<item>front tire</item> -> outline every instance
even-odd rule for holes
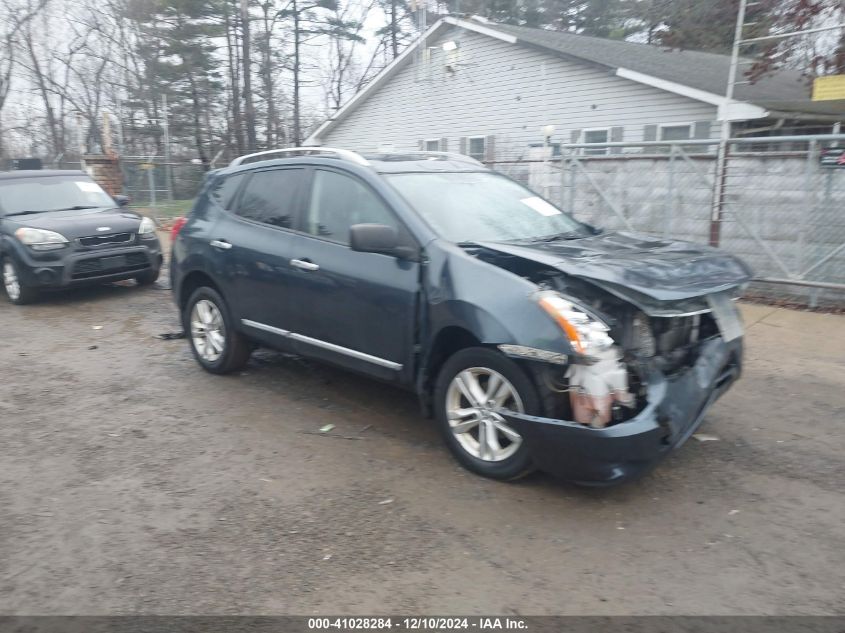
[[[215,374],[224,374],[236,371],[244,367],[248,360],[252,350],[250,344],[234,327],[225,302],[221,296],[215,289],[208,287],[201,287],[193,292],[186,304],[182,315],[183,327],[196,360],[205,370]]]
[[[2,271],[3,283],[6,295],[10,302],[17,305],[22,305],[34,302],[38,297],[38,293],[36,289],[23,285],[17,266],[11,258],[7,257],[2,259]]]
[[[534,386],[528,377],[516,363],[496,351],[477,346],[459,351],[446,361],[438,376],[434,399],[438,424],[447,445],[457,460],[468,470],[486,477],[501,480],[514,480],[534,470],[528,450],[521,436],[509,426],[499,412],[504,409],[535,415],[542,413],[540,399]]]
[[[158,279],[160,274],[160,267],[156,267],[142,273],[136,276],[135,279],[138,285],[143,286],[151,285],[155,283]]]

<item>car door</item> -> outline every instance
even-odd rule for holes
[[[314,168],[309,194],[304,206],[299,234],[292,244],[294,273],[290,288],[292,307],[291,330],[298,349],[304,353],[328,359],[336,363],[392,380],[400,380],[411,372],[419,283],[419,263],[389,255],[353,251],[349,245],[350,226],[361,223],[374,223],[394,226],[409,244],[411,239],[407,231],[389,207],[373,188],[352,174],[328,168]]]
[[[243,325],[259,324],[265,327],[255,334],[271,343],[283,343],[283,337],[274,334],[273,330],[287,330],[289,313],[289,297],[287,286],[293,271],[289,263],[292,258],[291,244],[293,237],[292,227],[304,192],[306,170],[301,167],[259,169],[252,172],[228,212],[223,214],[213,230],[211,244],[218,252],[217,258],[221,263],[218,276],[224,280],[225,294],[234,317]]]

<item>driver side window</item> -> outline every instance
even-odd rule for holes
[[[305,231],[309,234],[343,244],[349,245],[350,227],[355,224],[370,223],[387,225],[400,229],[399,224],[391,212],[369,187],[355,178],[333,171],[315,170],[311,198],[307,214]]]

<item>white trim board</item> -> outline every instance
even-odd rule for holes
[[[614,73],[620,77],[695,100],[718,106],[718,120],[722,121],[729,120],[743,120],[767,117],[768,113],[767,109],[745,102],[734,100],[727,102],[725,96],[687,86],[621,67]]]

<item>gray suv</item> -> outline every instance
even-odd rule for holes
[[[191,214],[175,239],[172,255],[173,291],[193,353],[205,370],[219,374],[240,369],[258,344],[328,362],[413,391],[437,423],[449,448],[461,464],[480,475],[509,480],[538,468],[581,483],[611,484],[639,475],[693,434],[709,406],[739,377],[742,357],[742,326],[732,299],[750,277],[750,270],[733,256],[705,246],[601,229],[579,222],[522,185],[464,156],[442,153],[362,154],[327,148],[300,148],[259,153],[235,160],[229,167],[209,173]]]

